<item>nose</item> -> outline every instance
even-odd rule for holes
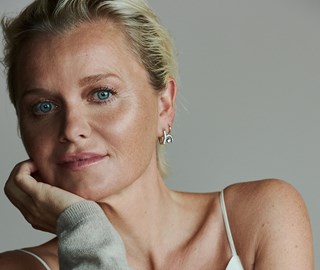
[[[91,133],[91,127],[88,120],[89,120],[85,113],[81,110],[80,106],[74,106],[76,107],[71,107],[66,109],[63,116],[63,120],[61,125],[61,129],[60,133],[59,140],[62,143],[70,142],[71,143],[77,143],[82,140],[84,140],[90,137]]]

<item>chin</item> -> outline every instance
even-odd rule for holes
[[[101,170],[96,170],[90,169],[75,172],[68,170],[55,170],[54,174],[51,179],[46,178],[44,182],[62,189],[77,195],[87,200],[97,201],[102,200],[121,191],[128,185],[130,180],[127,175],[111,173],[107,174],[105,169]]]
[[[79,196],[87,200],[96,201],[98,201],[104,199],[109,196],[116,193],[120,188],[119,187],[115,188],[114,183],[109,183],[104,179],[105,180],[97,181],[93,182],[93,181],[88,182],[86,181],[74,181],[73,183],[69,183],[67,187],[63,185],[59,187],[63,189]],[[92,179],[94,178],[89,178]]]

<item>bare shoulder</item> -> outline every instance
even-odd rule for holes
[[[20,251],[16,250],[12,251],[8,251],[3,253],[0,253],[0,269],[15,270],[24,270],[33,269],[38,270],[43,269],[43,266],[32,257]]]
[[[245,248],[252,251],[253,262],[256,268],[261,269],[313,269],[313,249],[311,227],[306,207],[304,202],[299,192],[291,185],[283,180],[273,179],[263,180],[236,184],[229,186],[225,190],[226,205],[230,214],[231,224],[236,224],[237,228],[241,231],[240,237],[235,237],[238,241],[244,243]],[[250,243],[246,243],[246,239],[250,239]]]
[[[1,253],[0,254],[0,269],[13,270],[26,270],[30,269],[35,270],[43,270],[44,267],[35,257],[20,250],[13,250]],[[38,246],[28,248],[24,248],[24,250],[31,252],[39,257],[48,264],[51,269],[58,269],[58,260],[57,253],[55,245],[55,239],[48,242]]]
[[[280,207],[285,205],[295,207],[300,206],[300,207],[304,206],[303,200],[300,194],[292,185],[288,183],[283,180],[277,179],[265,179],[261,180],[248,182],[237,183],[227,187],[225,190],[226,197],[230,197],[229,198],[230,203],[234,202],[241,204],[238,206],[243,206],[247,207],[251,205],[257,207],[267,204],[272,206],[272,208],[276,207]],[[267,214],[265,211],[260,214]]]
[[[288,217],[291,216],[298,220],[306,222],[309,220],[305,204],[299,192],[290,184],[282,180],[276,179],[265,179],[256,181],[233,184],[225,189],[225,195],[227,202],[231,205],[230,209],[240,210],[246,210],[254,213],[254,217],[264,218],[268,219],[270,224],[281,224],[281,222],[286,222]]]

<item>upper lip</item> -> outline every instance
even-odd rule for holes
[[[75,162],[87,160],[94,158],[102,158],[106,156],[107,156],[107,154],[103,154],[91,152],[80,152],[82,153],[77,153],[67,154],[63,156],[58,160],[58,164],[63,164]]]

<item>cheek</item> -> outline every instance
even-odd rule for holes
[[[132,99],[130,103],[129,102],[121,107],[121,110],[114,114],[112,118],[108,122],[112,123],[112,128],[114,132],[118,134],[118,136],[124,136],[128,142],[135,143],[139,143],[140,140],[144,141],[148,138],[156,136],[157,117],[157,111],[155,99],[138,95],[135,98],[131,97]]]
[[[156,107],[157,103],[152,100],[145,100],[139,99],[125,107],[122,111],[115,116],[113,120],[108,122],[104,130],[110,134],[109,139],[112,147],[116,148],[115,151],[120,155],[122,160],[128,163],[145,163],[145,161],[149,159],[156,147],[157,137],[157,112]]]
[[[114,164],[124,177],[123,173],[131,171],[131,173],[139,171],[146,166],[156,148],[157,134],[157,121],[156,117],[157,113],[156,107],[157,103],[154,99],[146,98],[140,95],[132,95],[122,99],[121,104],[115,108],[106,111],[102,110],[100,116],[97,115],[95,125],[97,133],[106,144],[108,150],[113,157]],[[121,168],[128,168],[124,170]]]
[[[56,181],[55,172],[56,168],[53,166],[54,162],[54,155],[56,147],[56,128],[53,123],[51,126],[47,124],[43,126],[35,123],[35,120],[32,124],[28,121],[25,121],[24,124],[20,125],[21,133],[21,137],[27,153],[29,157],[35,164],[37,168],[38,172],[33,175],[38,181],[44,182],[52,185],[56,185]]]
[[[21,119],[20,130],[22,140],[26,150],[30,158],[35,162],[38,167],[45,163],[49,159],[49,155],[52,151],[55,138],[55,133],[52,125],[40,125],[35,122],[37,121],[32,121]]]
[[[141,136],[145,136],[147,133],[149,138],[151,134],[156,128],[157,122],[157,100],[155,96],[151,94],[147,95],[143,94],[141,90],[132,90],[132,93],[125,97],[121,97],[121,103],[117,104],[116,108],[112,108],[109,110],[103,111],[98,118],[97,125],[101,125],[101,123],[105,123],[104,128],[108,133],[112,134],[116,134],[121,137],[125,136],[127,140],[134,142]],[[144,90],[152,92],[153,90],[149,89]]]

